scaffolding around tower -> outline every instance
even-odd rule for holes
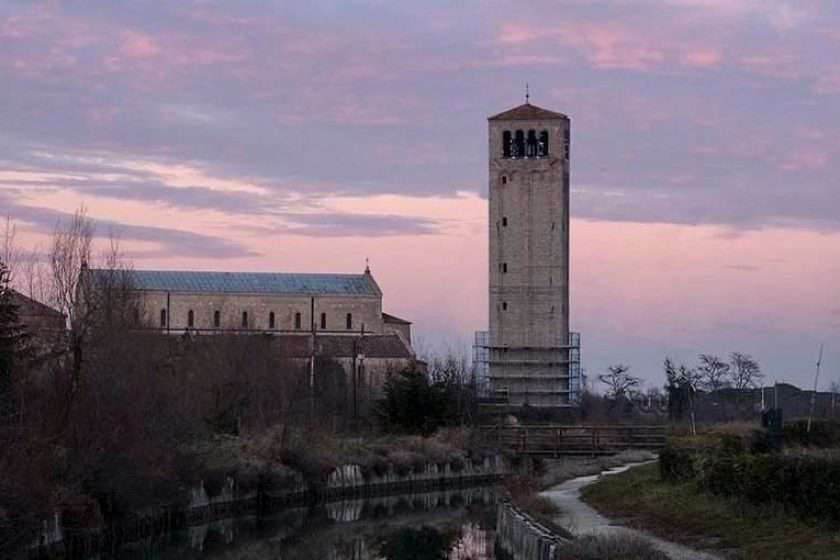
[[[582,387],[581,352],[581,334],[576,332],[570,332],[566,342],[558,341],[556,345],[540,348],[514,348],[503,346],[492,346],[489,331],[475,331],[472,358],[473,373],[479,395],[484,405],[513,406],[528,404],[540,406],[539,402],[533,403],[531,397],[537,397],[538,390],[530,389],[528,385],[523,386],[516,382],[525,379],[532,381],[539,379],[549,392],[561,398],[555,400],[560,401],[567,406],[576,406],[580,404]],[[515,375],[501,375],[491,376],[491,363],[500,364],[517,364],[527,366],[544,366],[550,363],[553,367],[542,375],[534,374],[525,376]],[[559,352],[562,357],[554,363],[544,360],[502,359],[494,359],[493,356],[503,356],[509,352],[517,350]]]

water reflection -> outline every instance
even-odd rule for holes
[[[472,488],[453,491],[423,493],[330,503],[308,508],[291,509],[270,517],[244,517],[213,522],[170,535],[165,538],[124,547],[115,553],[99,557],[132,560],[323,560],[497,560],[494,550],[494,531],[497,497],[494,488]]]

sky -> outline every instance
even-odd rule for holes
[[[244,271],[362,272],[366,258],[385,293],[384,309],[413,321],[419,350],[464,351],[487,320],[487,117],[522,103],[526,81],[534,104],[569,115],[572,122],[571,323],[582,335],[582,362],[591,379],[611,364],[626,363],[651,386],[661,383],[664,357],[693,365],[699,353],[747,352],[758,359],[768,379],[811,385],[819,344],[826,344],[821,386],[840,374],[840,3],[769,0],[446,1],[392,2],[383,0],[239,1],[0,0],[0,211],[17,223],[19,244],[44,248],[51,230],[83,203],[102,236],[115,231],[134,267]]]

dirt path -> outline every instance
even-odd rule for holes
[[[720,557],[704,552],[695,550],[648,534],[640,531],[619,525],[618,523],[603,516],[581,500],[581,489],[594,483],[602,476],[608,476],[622,472],[645,463],[633,463],[591,475],[577,477],[550,488],[540,494],[551,501],[561,511],[554,519],[556,524],[567,529],[575,535],[600,534],[625,534],[643,538],[652,544],[657,549],[668,555],[673,560],[720,560]]]

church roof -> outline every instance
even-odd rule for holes
[[[529,103],[518,106],[493,116],[489,117],[489,121],[500,120],[540,120],[563,119],[568,120],[568,116],[563,114],[547,110]]]
[[[380,292],[371,274],[330,274],[230,272],[130,270],[128,274],[128,280],[134,289],[145,291],[192,292],[215,293],[250,294],[340,295],[373,296],[381,296]],[[100,269],[89,269],[94,279],[116,272]]]
[[[396,324],[411,325],[412,322],[402,318],[383,312],[382,314],[383,322],[391,324]]]

